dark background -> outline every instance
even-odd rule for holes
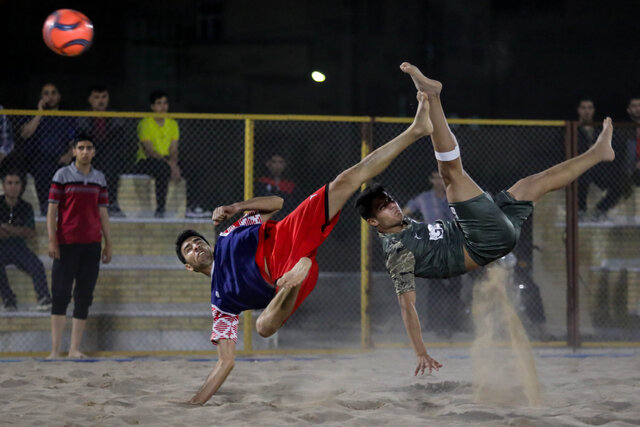
[[[274,113],[406,116],[412,114],[413,89],[409,79],[397,67],[404,59],[419,65],[426,74],[445,82],[444,104],[450,117],[573,119],[578,97],[590,95],[596,103],[596,119],[610,114],[617,120],[627,121],[626,108],[629,97],[640,92],[640,1],[539,0],[535,1],[491,0],[438,1],[378,0],[269,1],[241,0],[125,1],[68,1],[0,0],[0,35],[3,47],[0,57],[0,103],[7,108],[36,108],[41,85],[50,80],[60,88],[65,109],[86,109],[87,87],[94,82],[108,85],[112,96],[112,107],[122,110],[148,110],[148,92],[160,87],[170,93],[171,111],[229,113]],[[47,49],[42,40],[41,27],[48,14],[59,8],[73,8],[88,15],[95,27],[94,45],[86,54],[75,58],[59,57]],[[325,84],[314,83],[309,76],[315,68],[328,75]]]

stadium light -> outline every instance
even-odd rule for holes
[[[326,76],[322,73],[318,71],[313,71],[311,74],[312,79],[316,82],[320,83],[325,81],[326,80]]]

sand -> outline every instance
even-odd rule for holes
[[[495,264],[486,270],[485,279],[473,288],[472,312],[476,337],[471,348],[473,373],[474,403],[508,403],[514,400],[523,401],[521,397],[516,398],[513,394],[523,394],[529,406],[538,407],[542,405],[542,400],[536,365],[529,340],[521,321],[514,309],[508,294],[510,270]]]
[[[235,369],[217,394],[204,406],[193,406],[185,403],[197,390],[215,364],[213,353],[211,358],[136,358],[44,361],[39,359],[0,360],[0,425],[38,426],[217,425],[240,426],[323,425],[346,426],[501,426],[571,426],[594,425],[621,426],[640,425],[640,349],[584,349],[574,353],[569,349],[532,349],[507,292],[508,270],[492,267],[482,283],[474,288],[473,309],[476,337],[471,347],[430,348],[430,354],[445,365],[439,372],[418,377],[413,376],[415,357],[410,349],[383,349],[353,354],[314,356],[280,356],[253,358],[238,358]]]
[[[410,349],[384,349],[361,354],[338,356],[276,357],[254,360],[240,358],[229,378],[217,395],[204,407],[194,407],[174,402],[186,401],[199,387],[215,361],[180,358],[162,359],[100,359],[96,363],[26,359],[0,362],[0,402],[2,425],[39,426],[202,425],[265,426],[269,425],[402,426],[425,425],[434,426],[477,425],[553,426],[602,425],[615,426],[640,425],[640,349],[583,350],[575,355],[568,349],[534,349],[541,392],[540,407],[530,407],[524,393],[506,393],[499,403],[474,403],[472,382],[474,377],[469,348],[432,349],[431,353],[445,365],[440,371],[431,376],[413,377],[414,357]],[[511,349],[501,349],[509,355]]]

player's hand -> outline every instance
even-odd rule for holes
[[[176,163],[172,162],[169,162],[169,163],[171,170],[171,180],[177,182],[181,180],[181,178],[182,180],[180,167]]]
[[[102,253],[102,257],[101,257],[103,264],[107,264],[111,261],[112,257],[112,248],[110,243],[106,243],[104,247]]]
[[[40,111],[44,110],[45,108],[46,103],[44,99],[41,98],[38,103],[37,105],[37,109]]]
[[[419,372],[422,376],[423,375],[426,368],[430,374],[434,370],[439,370],[443,365],[438,362],[434,359],[429,356],[429,355],[425,353],[417,356],[417,365],[415,371],[414,376],[417,376]]]
[[[194,396],[193,398],[186,402],[188,405],[197,406],[202,406],[207,402],[201,402],[198,397],[199,396]]]
[[[60,255],[59,246],[57,242],[49,242],[48,249],[48,254],[50,258],[55,259],[60,259]]]
[[[237,213],[238,209],[233,205],[227,205],[225,206],[220,206],[216,208],[213,212],[212,216],[212,220],[215,226],[219,225],[223,221],[231,217]]]

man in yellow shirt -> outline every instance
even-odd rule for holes
[[[164,217],[169,178],[178,182],[181,178],[181,173],[178,163],[178,152],[179,130],[178,124],[174,119],[158,117],[147,117],[140,121],[137,127],[139,146],[134,172],[153,176],[155,180],[156,194],[156,206],[155,217],[160,218]],[[155,113],[167,113],[169,108],[168,96],[164,91],[153,91],[150,97],[150,108]]]

